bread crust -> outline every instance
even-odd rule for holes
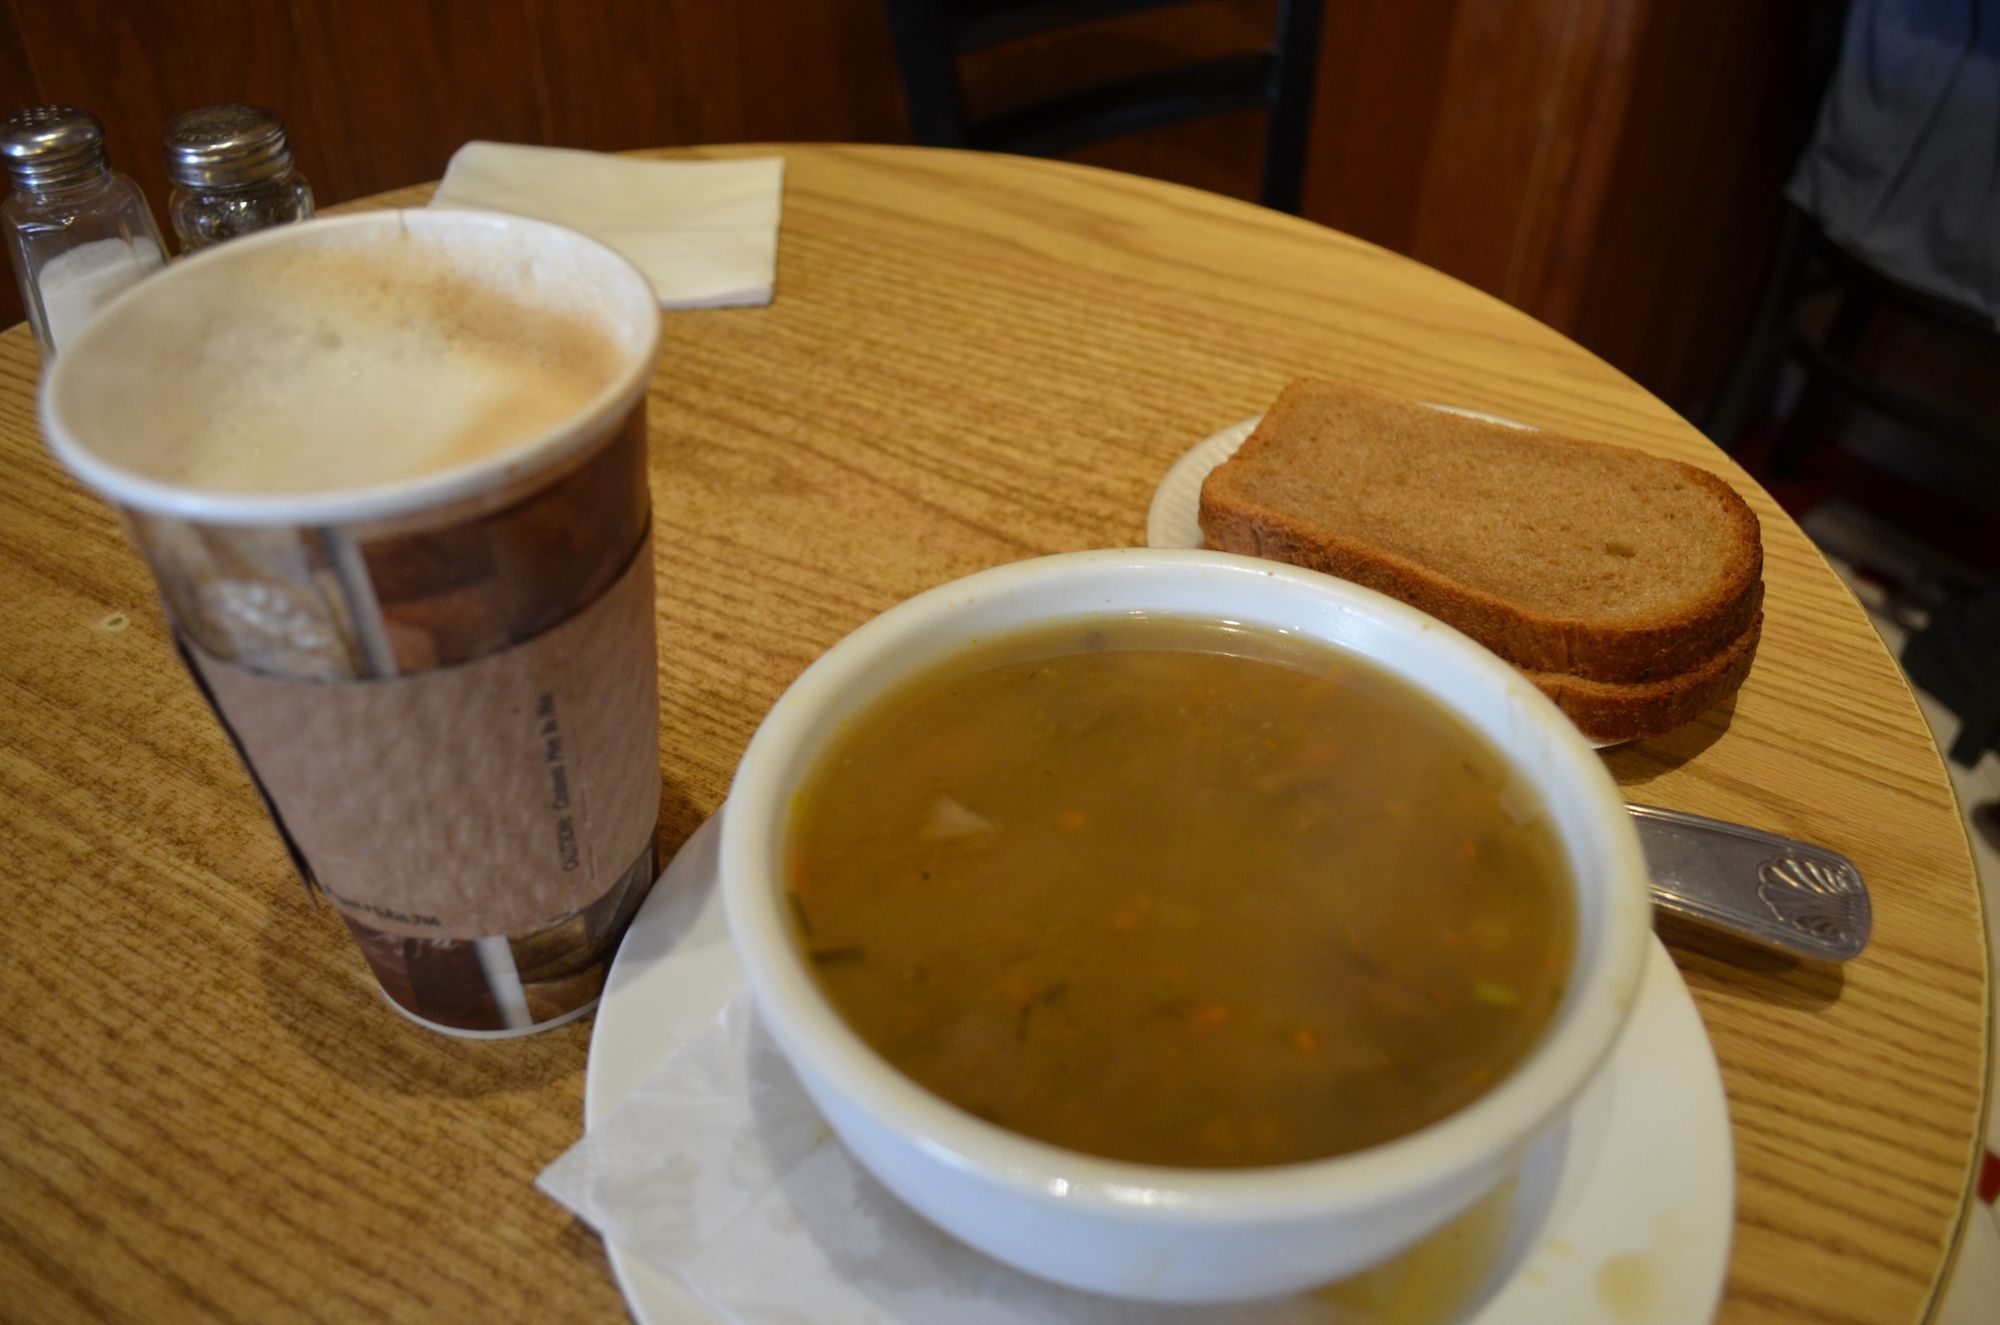
[[[1713,661],[1742,639],[1762,608],[1762,548],[1756,516],[1726,482],[1692,466],[1598,443],[1540,433],[1521,433],[1399,402],[1344,384],[1305,381],[1290,386],[1240,451],[1206,477],[1200,498],[1200,525],[1209,547],[1273,559],[1329,573],[1383,592],[1445,621],[1524,670],[1621,685],[1678,679]],[[1397,426],[1442,430],[1469,447],[1561,446],[1617,456],[1617,464],[1662,468],[1713,500],[1727,530],[1723,566],[1703,593],[1651,618],[1614,621],[1550,613],[1353,537],[1305,511],[1284,509],[1245,490],[1240,476],[1273,447],[1297,446],[1298,415],[1310,409],[1312,394],[1330,392],[1363,401],[1368,408],[1393,412]]]
[[[1660,735],[1692,720],[1737,689],[1750,668],[1761,633],[1762,613],[1755,615],[1745,632],[1710,659],[1686,673],[1666,679],[1632,685],[1603,683],[1563,674],[1524,669],[1524,675],[1548,696],[1590,739],[1610,744]]]

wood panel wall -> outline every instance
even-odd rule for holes
[[[1418,258],[1500,296],[1573,335],[1685,411],[1703,401],[1741,331],[1775,232],[1778,184],[1804,133],[1801,3],[1775,0],[1689,5],[1667,0],[1328,0],[1305,207],[1307,215]],[[0,107],[73,101],[106,120],[112,157],[163,208],[168,188],[157,145],[162,126],[177,111],[218,101],[251,100],[280,112],[321,202],[339,201],[438,176],[457,145],[475,137],[603,149],[718,141],[797,140],[905,141],[907,132],[887,21],[878,0],[0,0]],[[1066,42],[1040,41],[982,57],[965,68],[968,99],[993,107],[1103,76],[1256,45],[1269,31],[1274,0],[1206,0],[1186,8],[1094,25]],[[1085,150],[1079,159],[1253,197],[1262,117],[1238,114]],[[19,320],[11,290],[0,296],[0,321]]]

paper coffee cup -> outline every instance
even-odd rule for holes
[[[659,355],[659,311],[647,279],[609,248],[561,226],[479,212],[387,211],[324,219],[250,236],[181,262],[113,302],[68,348],[43,382],[43,433],[59,460],[118,507],[153,573],[184,659],[238,750],[303,878],[342,914],[391,1003],[417,1021],[454,1034],[505,1037],[564,1023],[594,1005],[617,942],[654,877],[661,784],[645,395]]]

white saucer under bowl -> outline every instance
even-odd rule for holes
[[[1654,1325],[1705,1325],[1714,1315],[1724,1279],[1733,1218],[1733,1163],[1727,1113],[1718,1069],[1696,1009],[1669,955],[1655,941],[1637,1003],[1611,1058],[1559,1129],[1534,1149],[1517,1180],[1503,1232],[1482,1240],[1493,1249],[1478,1286],[1466,1294],[1455,1325],[1543,1325],[1547,1322],[1634,1319]],[[587,1068],[585,1101],[586,1125],[593,1125],[718,1012],[742,984],[715,887],[719,813],[690,838],[649,895],[620,949],[597,1012]],[[667,1275],[622,1248],[608,1246],[607,1255],[634,1319],[642,1325],[712,1325],[717,1319]],[[1326,1325],[1392,1325],[1392,1321],[1337,1293],[1326,1295]],[[1208,1313],[1180,1308],[1174,1318],[1195,1325]]]

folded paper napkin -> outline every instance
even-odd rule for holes
[[[778,157],[696,162],[640,160],[577,150],[473,141],[455,152],[430,206],[503,211],[558,223],[591,235],[622,253],[650,277],[663,306],[681,308],[763,305],[772,301],[784,161]]]
[[[834,1138],[755,1015],[747,994],[742,993],[539,1177],[536,1185],[619,1245],[671,1274],[724,1321],[864,1325],[1410,1325],[1457,1320],[1495,1264],[1512,1197],[1499,1195],[1410,1252],[1368,1273],[1311,1294],[1235,1305],[1166,1308],[1072,1292],[1007,1268],[947,1236],[902,1204],[853,1160]]]

